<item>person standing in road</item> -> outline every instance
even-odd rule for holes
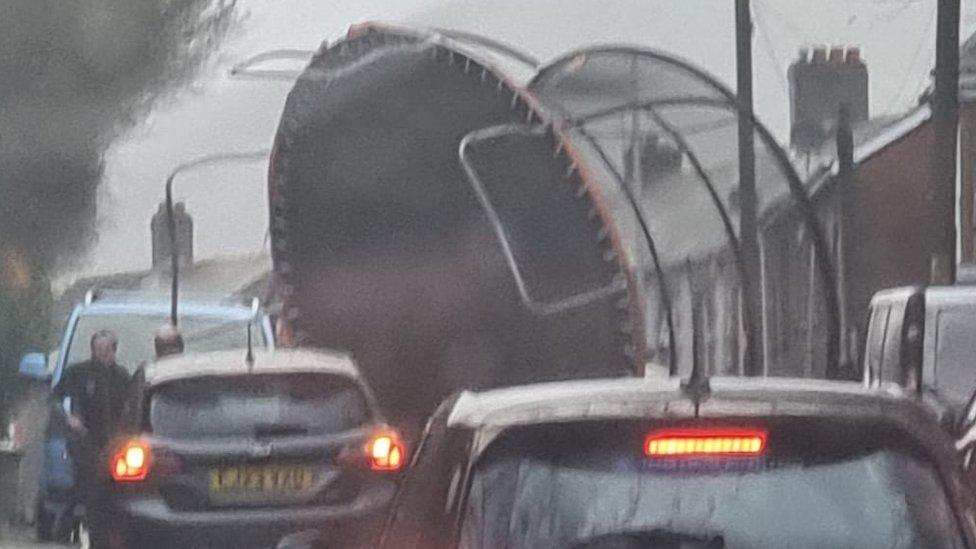
[[[107,481],[108,467],[98,467],[97,461],[103,450],[117,430],[123,417],[129,386],[129,374],[116,360],[118,337],[111,331],[103,330],[94,334],[90,340],[91,360],[69,366],[54,390],[55,404],[53,412],[54,417],[64,422],[68,432],[68,449],[73,465],[77,501],[85,503],[87,521],[92,525],[105,518],[104,502],[100,496]],[[94,546],[103,545],[92,539]],[[90,528],[93,533],[102,528]]]

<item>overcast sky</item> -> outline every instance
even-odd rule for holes
[[[631,43],[665,50],[694,62],[734,88],[733,0],[331,0],[238,0],[247,19],[192,88],[159,108],[143,123],[113,145],[106,159],[106,180],[99,193],[98,243],[73,271],[62,277],[148,268],[150,260],[149,219],[163,195],[163,180],[174,166],[205,153],[269,148],[289,83],[232,79],[226,73],[231,64],[261,51],[282,48],[314,49],[325,39],[339,37],[351,23],[377,20],[459,28],[501,39],[546,59],[585,45],[597,43]],[[872,115],[902,112],[911,106],[924,86],[934,60],[935,0],[753,0],[756,28],[754,57],[757,114],[781,137],[787,135],[786,69],[800,47],[817,43],[859,44],[870,71]],[[189,172],[176,183],[176,196],[185,201],[196,222],[196,257],[201,258],[257,251],[262,247],[267,226],[264,164],[226,166]],[[963,38],[976,26],[976,2],[964,2]]]

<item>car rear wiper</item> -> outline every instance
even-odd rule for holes
[[[302,425],[290,424],[259,424],[254,426],[253,431],[255,438],[269,438],[283,436],[292,436],[308,434],[308,428]]]
[[[576,542],[572,545],[570,549],[719,549],[724,548],[724,540],[720,535],[701,534],[695,535],[686,533],[674,532],[661,529],[656,529],[651,531],[641,532],[630,532],[606,534],[596,537]]]

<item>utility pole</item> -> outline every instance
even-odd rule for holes
[[[956,157],[959,110],[958,96],[959,86],[959,48],[960,0],[938,0],[936,48],[935,87],[932,105],[933,119],[932,190],[930,194],[930,210],[934,218],[932,226],[936,228],[935,239],[930,249],[931,257],[931,284],[953,284],[956,278]],[[967,201],[972,197],[964,197]]]
[[[847,296],[848,290],[847,262],[841,250],[846,249],[845,240],[855,214],[853,205],[854,157],[854,143],[849,104],[845,102],[839,106],[836,136],[836,151],[838,162],[838,171],[836,179],[840,194],[840,222],[837,228],[838,233],[837,237],[841,244],[835,256],[835,266],[838,299],[839,333],[838,343],[842,344],[838,357],[840,363],[829,361],[826,367],[826,376],[831,379],[853,378],[856,371],[857,353],[851,350],[852,339],[849,324]],[[811,297],[813,288],[811,283]]]
[[[757,226],[757,204],[755,182],[755,161],[753,117],[752,31],[750,0],[735,0],[737,89],[738,107],[738,153],[740,209],[740,225],[739,236],[745,277],[742,282],[744,324],[746,332],[743,370],[746,375],[760,375],[766,372],[758,344],[761,340],[762,313],[759,286],[761,271]]]

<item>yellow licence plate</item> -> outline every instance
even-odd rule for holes
[[[310,468],[290,466],[240,466],[236,467],[216,468],[210,470],[209,477],[210,492],[297,492],[311,489],[314,477]]]

